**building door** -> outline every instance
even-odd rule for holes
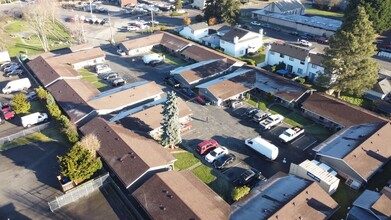
[[[291,65],[287,65],[287,70],[288,72],[292,72],[293,66]]]

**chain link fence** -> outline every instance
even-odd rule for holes
[[[43,130],[47,128],[52,127],[56,124],[52,122],[47,122],[43,124],[42,124],[26,129],[23,130],[19,132],[0,138],[0,145],[2,145],[10,142],[18,138],[26,136],[37,132],[41,132]]]
[[[76,201],[80,199],[81,198],[86,196],[105,185],[113,180],[109,177],[109,173],[106,173],[106,174],[102,176],[83,184],[73,189],[68,191],[63,195],[58,197],[54,200],[48,203],[49,206],[51,211],[53,212],[58,209],[66,205]]]

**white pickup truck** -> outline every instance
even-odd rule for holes
[[[281,115],[277,114],[273,115],[268,116],[265,120],[260,121],[260,125],[262,129],[267,130],[268,130],[272,128],[283,121],[284,119],[285,118]]]
[[[287,143],[291,141],[300,136],[300,135],[304,133],[304,128],[303,128],[296,126],[291,128],[290,128],[286,130],[280,135],[279,134],[279,139],[283,142]]]

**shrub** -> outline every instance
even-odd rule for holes
[[[246,186],[241,186],[243,187],[235,187],[232,192],[231,195],[233,200],[236,201],[237,201],[246,195],[250,192],[250,188]]]
[[[187,17],[186,16],[183,20],[185,25],[187,25],[191,24],[191,18]]]
[[[163,31],[167,31],[168,29],[168,27],[163,25],[161,27],[160,25],[160,30]]]
[[[66,135],[69,142],[72,143],[76,143],[79,139],[79,135],[77,129],[75,125],[70,124],[68,127],[64,128],[64,131]]]
[[[14,110],[16,114],[27,113],[29,112],[31,105],[29,104],[31,103],[26,100],[26,95],[21,93],[20,94],[16,94],[12,100],[12,104],[13,110]]]
[[[199,14],[195,16],[195,20],[198,22],[202,22],[203,20],[203,16],[200,14]]]
[[[66,128],[70,126],[71,124],[70,120],[64,115],[61,115],[58,120],[59,123],[61,127]]]
[[[58,105],[54,103],[55,104],[47,104],[46,106],[48,110],[50,115],[57,120],[59,120],[59,119],[61,115],[61,111],[58,106]]]
[[[46,99],[47,104],[55,104],[55,100],[53,96],[49,93],[48,92]]]
[[[239,59],[245,62],[250,65],[255,66],[256,66],[256,64],[254,60],[246,58],[241,58]]]
[[[276,72],[276,66],[274,64],[271,68],[272,73],[273,72]]]
[[[299,82],[300,84],[304,84],[306,80],[304,80],[306,79],[302,77],[298,77],[295,81]]]
[[[48,93],[41,85],[40,87],[36,88],[35,87],[35,92],[36,92],[39,99],[43,100],[47,99]]]

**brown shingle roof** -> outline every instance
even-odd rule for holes
[[[381,166],[389,160],[391,156],[391,149],[390,145],[391,141],[391,125],[388,121],[380,127],[376,132],[369,137],[353,150],[343,158],[345,162],[364,178],[367,179]],[[360,115],[356,115],[355,117],[360,117]]]
[[[280,219],[328,219],[330,216],[325,215],[326,211],[328,212],[332,212],[337,210],[339,206],[316,182],[312,182],[310,185],[303,190],[271,216],[267,219],[273,220]]]
[[[177,51],[182,49],[193,42],[186,40],[182,38],[169,33],[164,33],[162,39],[160,43],[161,45],[172,50]]]
[[[309,50],[299,47],[286,44],[281,44],[273,43],[272,45],[271,43],[271,48],[270,50],[287,56],[296,58],[300,60],[304,61],[307,56],[308,56],[309,52]]]
[[[63,80],[59,80],[54,83],[49,87],[48,86],[48,91],[52,94],[55,99],[60,107],[64,110],[72,122],[76,123],[84,117],[89,113],[93,111],[93,110],[75,90],[69,85],[67,81]]]
[[[221,60],[217,60],[214,62],[185,71],[180,74],[186,81],[190,84],[195,81],[209,77],[211,77],[215,75],[225,71],[230,68],[233,64],[232,61],[225,59],[219,59]]]
[[[317,65],[323,67],[323,64],[322,63],[324,59],[324,55],[322,54],[317,54],[309,53],[310,61],[309,63]]]
[[[206,185],[199,180],[191,171],[183,170],[185,171],[173,171],[156,174],[132,194],[148,213],[152,219],[188,219],[202,219],[225,220],[229,218],[230,206]]]
[[[79,73],[69,66],[61,63],[53,62],[48,58],[43,58],[42,56],[38,56],[38,57],[32,60],[27,64],[37,77],[40,81],[45,87],[49,84],[58,79],[61,77],[80,77]]]
[[[84,44],[74,45],[69,48],[72,51],[70,52],[75,52],[83,50],[92,49],[93,47],[93,45],[89,43]]]
[[[117,92],[98,98],[93,99],[88,101],[88,104],[92,107],[96,109],[115,109],[120,107],[132,105],[142,101],[150,98],[156,95],[164,93],[159,86],[153,81],[147,83],[127,89]]]
[[[203,47],[198,45],[193,45],[183,50],[182,55],[183,55],[196,61],[203,61],[215,59],[219,59],[223,58],[223,56],[214,52],[207,50]]]
[[[67,64],[74,64],[90,60],[102,57],[105,57],[105,53],[98,47],[96,48],[95,48],[87,50],[83,50],[75,52],[49,58],[51,60],[50,61]]]
[[[386,120],[362,108],[357,107],[337,99],[330,96],[318,93],[314,93],[307,98],[303,103],[302,109],[303,108],[317,114],[334,122],[343,126],[349,126],[358,124],[369,123],[385,122]]]
[[[144,132],[149,132],[160,127],[162,120],[162,116],[163,104],[160,104],[128,116],[120,120],[121,124],[125,127],[131,130],[143,131]],[[179,118],[181,118],[192,114],[191,110],[184,101],[180,98],[178,98]]]
[[[223,100],[224,101],[238,94],[244,93],[245,92],[251,90],[253,85],[254,85],[255,81],[255,73],[256,72],[253,71],[246,73],[233,78],[216,83],[208,87],[208,89],[214,96],[219,98]]]
[[[101,143],[101,147],[98,153],[127,188],[130,185],[150,169],[163,166],[166,166],[173,163],[175,159],[168,151],[155,142],[130,131],[118,125],[108,123],[101,118],[94,118],[83,126],[80,129],[83,134],[95,134],[99,139]]]
[[[101,93],[100,92],[95,86],[90,83],[83,80],[77,79],[66,79],[64,80],[81,98],[85,101],[87,101],[97,95]]]
[[[141,37],[130,40],[124,41],[119,44],[121,44],[126,48],[129,50],[131,50],[148,46],[161,44],[160,43],[163,37],[164,33],[159,33],[155,34],[148,36]]]
[[[238,41],[239,40],[243,37],[249,33],[249,31],[243,29],[237,28],[232,28],[232,29],[222,36],[221,39],[222,40],[229,42],[234,42],[234,38],[237,37],[238,37]]]
[[[391,218],[391,199],[385,195],[383,193],[378,200],[372,205],[372,209],[373,209],[378,212],[388,217],[389,218]]]

